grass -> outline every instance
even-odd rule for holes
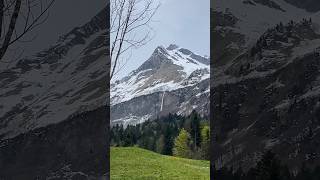
[[[186,180],[190,179],[194,180],[195,179],[203,180],[210,179],[210,161],[195,160],[180,158],[158,154],[150,151],[135,147],[111,147],[111,159],[110,175],[112,180],[119,179],[131,179],[148,180],[163,179],[167,180],[176,179]]]

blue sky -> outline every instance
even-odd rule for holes
[[[154,38],[146,45],[138,49],[133,49],[131,53],[131,57],[127,63],[115,77],[117,79],[122,77],[138,67],[149,58],[152,53],[157,46],[161,45],[166,47],[171,44],[176,44],[181,47],[187,48],[195,53],[202,55],[210,55],[210,0],[159,0],[161,5],[153,19],[151,25],[155,32]]]

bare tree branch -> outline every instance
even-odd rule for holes
[[[11,17],[11,19],[8,30],[6,34],[5,39],[0,50],[0,58],[1,60],[7,50],[9,46],[10,41],[15,28],[19,13],[21,5],[21,1],[23,0],[17,0],[15,6],[14,11]]]
[[[0,0],[0,39],[1,37],[2,31],[2,27],[4,15],[4,0]]]
[[[47,7],[43,10],[42,4],[41,6],[41,10],[42,12],[33,20],[31,24],[28,25],[27,21],[28,19],[26,20],[26,24],[25,24],[23,32],[16,38],[11,41],[10,44],[12,44],[21,38],[27,33],[38,26],[42,24],[48,19],[49,15],[47,12],[49,9],[53,4],[55,0],[51,0],[51,1]],[[45,18],[42,21],[41,18],[46,14]],[[29,15],[28,16],[29,18]]]
[[[27,40],[22,39],[28,34],[37,27],[44,23],[48,19],[49,15],[49,10],[54,4],[55,0],[4,0],[0,0],[0,62],[8,62],[3,60],[4,55],[7,53],[8,47],[17,42],[28,42],[32,41],[36,37],[35,35]],[[7,20],[10,23],[6,23]],[[42,2],[46,1],[46,3]]]
[[[120,59],[125,53],[133,48],[138,48],[143,46],[152,39],[151,33],[152,29],[149,25],[160,5],[151,0],[113,0],[113,3],[111,3],[111,22],[110,26],[111,28],[110,32],[111,36],[111,48],[110,52],[112,64],[110,76],[110,80],[125,65],[121,65]]]

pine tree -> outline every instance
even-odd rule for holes
[[[270,151],[267,151],[263,156],[260,162],[258,162],[257,169],[257,180],[280,180],[280,162],[275,156],[275,154]]]
[[[209,159],[210,157],[209,153],[210,151],[210,127],[207,125],[205,125],[201,130],[201,146],[202,158],[205,159]]]
[[[287,166],[283,166],[281,170],[281,179],[284,180],[292,180],[293,178],[293,177],[288,167]]]
[[[192,111],[191,116],[190,114],[191,122],[191,128],[190,132],[192,140],[195,146],[194,145],[195,150],[197,145],[198,148],[200,145],[201,138],[200,135],[201,137],[200,126],[200,118],[196,111]]]
[[[163,154],[168,155],[172,155],[173,143],[173,137],[176,137],[177,136],[175,132],[178,132],[178,130],[174,130],[172,131],[166,126],[164,130],[164,143]]]
[[[181,130],[178,136],[175,140],[174,142],[173,155],[179,157],[189,158],[191,155],[190,142],[191,138],[189,133],[184,129],[181,129]]]
[[[303,163],[301,167],[301,169],[297,175],[296,178],[296,180],[304,180],[311,179],[311,173],[309,169],[307,167],[305,163]]]
[[[284,26],[283,26],[282,22],[280,22],[279,27],[280,32],[284,32],[283,31]]]
[[[160,135],[160,138],[157,140],[156,145],[156,152],[163,154],[164,153],[165,141],[164,135]]]
[[[249,70],[250,68],[250,63],[247,63],[247,65],[246,69]]]
[[[235,172],[233,176],[235,177],[232,179],[237,180],[242,180],[244,175],[243,171],[241,167],[239,167],[236,172]]]
[[[315,167],[312,173],[313,180],[319,180],[320,178],[320,166],[316,166],[318,167]]]

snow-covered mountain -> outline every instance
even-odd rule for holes
[[[171,93],[184,89],[196,88],[199,83],[209,79],[210,75],[209,68],[209,59],[196,54],[184,48],[179,47],[176,45],[172,44],[166,48],[161,46],[157,47],[149,59],[144,62],[141,66],[122,79],[117,81],[111,85],[111,121],[114,123],[118,123],[133,124],[147,120],[149,118],[154,118],[163,113],[173,113],[177,112],[179,108],[182,108],[182,103],[190,103],[188,99],[178,103],[169,103]],[[208,93],[209,85],[208,83],[206,89],[203,89],[197,93]],[[170,110],[167,107],[174,104],[178,105]],[[178,113],[187,113],[187,110],[180,109]],[[151,99],[147,100],[149,96],[157,96]],[[133,111],[128,107],[128,105],[132,105]],[[140,105],[138,101],[142,101],[144,105]],[[183,107],[186,109],[190,110],[190,107]],[[137,103],[134,105],[131,103],[133,102]],[[181,96],[185,96],[182,93]],[[193,106],[198,106],[194,104]]]
[[[270,149],[277,153],[283,162],[288,164],[291,170],[298,170],[303,161],[313,166],[320,163],[315,159],[319,158],[320,148],[316,145],[320,138],[319,104],[320,93],[319,89],[320,55],[319,51],[320,45],[320,6],[318,1],[280,0],[215,0],[212,4],[211,11],[213,20],[211,34],[213,46],[211,50],[213,62],[211,69],[214,96],[213,97],[214,103],[211,110],[214,115],[213,120],[214,124],[212,132],[214,152],[212,158],[217,168],[227,166],[236,168],[240,166],[245,169],[254,166],[265,150]]]
[[[3,138],[9,138],[36,128],[46,126],[50,124],[60,122],[74,115],[106,105],[107,67],[106,59],[107,49],[107,33],[106,29],[107,25],[106,12],[106,7],[87,23],[80,27],[75,28],[67,34],[60,37],[57,43],[51,46],[31,57],[24,58],[18,61],[14,65],[0,73],[0,83],[1,87],[0,96],[0,136]]]
[[[109,6],[107,6],[88,22],[79,27],[75,28],[68,33],[60,37],[57,43],[31,57],[21,59],[4,71],[0,71],[0,170],[0,179],[106,179],[108,175],[109,164],[107,155],[109,149],[108,140],[109,110],[106,106],[109,74],[108,67],[108,51],[109,43],[108,22]]]

